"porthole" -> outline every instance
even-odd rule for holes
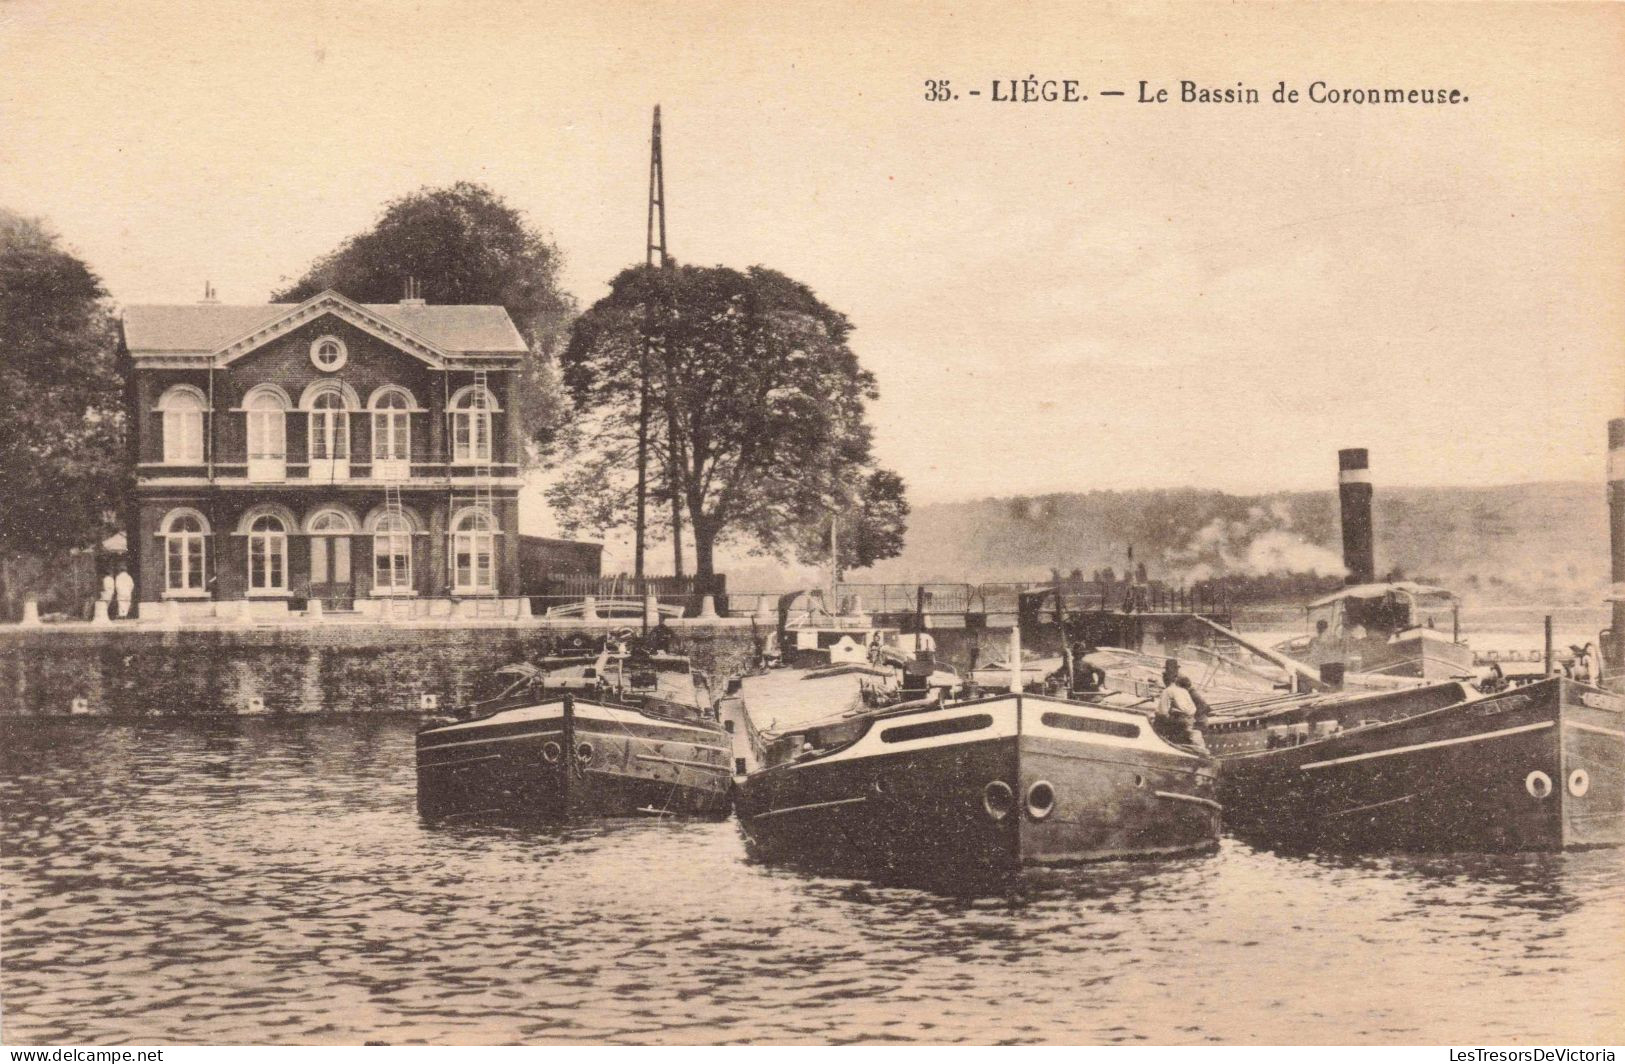
[[[1013,791],[1008,784],[1000,780],[990,781],[984,788],[982,799],[985,812],[992,820],[1001,821],[1010,813],[1014,803]]]
[[[583,742],[578,744],[576,751],[577,760],[584,765],[590,764],[594,755],[594,748],[589,742]]]
[[[327,335],[319,338],[312,343],[310,349],[310,358],[316,367],[325,372],[333,372],[343,367],[347,360],[347,350],[342,340],[335,336]]]
[[[1582,797],[1589,791],[1589,773],[1584,769],[1576,769],[1569,774],[1567,786],[1570,794],[1576,797]]]
[[[1544,772],[1537,770],[1531,772],[1526,776],[1525,783],[1526,789],[1531,796],[1541,800],[1552,794],[1553,786],[1551,778]]]
[[[1027,813],[1035,820],[1045,819],[1053,813],[1056,802],[1056,794],[1052,784],[1044,780],[1039,780],[1029,786],[1026,796]]]

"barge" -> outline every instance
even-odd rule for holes
[[[956,698],[937,690],[924,697],[789,731],[766,742],[762,767],[736,780],[735,810],[752,852],[761,860],[874,876],[929,876],[955,880],[1007,874],[1029,866],[1204,852],[1217,846],[1221,812],[1215,761],[1201,751],[1171,744],[1157,735],[1143,712],[1021,690]]]
[[[1331,701],[1303,710],[1298,721],[1257,726],[1238,720],[1214,722],[1206,733],[1222,759],[1220,792],[1229,826],[1239,837],[1288,850],[1549,851],[1625,844],[1625,698],[1558,676],[1491,694],[1453,700],[1452,683],[1376,696]]]
[[[506,672],[518,678],[501,696],[428,723],[416,733],[417,803],[425,818],[494,814],[548,817],[674,814],[723,817],[728,810],[733,736],[720,718],[723,709],[743,715],[740,700],[714,698],[707,677],[693,670],[689,658],[621,647],[590,657],[545,658],[539,665],[509,666]]]

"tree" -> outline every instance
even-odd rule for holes
[[[805,514],[809,533],[798,546],[797,557],[804,565],[829,564],[832,516],[838,514],[839,526],[836,538],[839,548],[838,568],[843,572],[866,568],[878,561],[897,556],[903,549],[909,509],[903,479],[891,470],[875,469],[859,480],[851,497],[838,501],[836,510]]]
[[[498,304],[511,315],[531,351],[521,376],[521,400],[532,442],[545,445],[563,419],[562,397],[554,367],[575,303],[559,286],[560,250],[517,211],[487,187],[465,181],[443,188],[426,188],[391,201],[371,229],[352,237],[311,266],[300,279],[272,295],[274,302],[299,302],[330,288],[362,303],[388,303],[400,300],[408,277],[415,279],[429,302],[448,304]]]
[[[828,513],[872,481],[871,431],[864,420],[864,403],[876,397],[875,381],[847,345],[852,326],[844,316],[820,302],[808,287],[768,268],[629,268],[614,279],[610,292],[577,320],[563,354],[564,384],[579,414],[558,448],[569,468],[548,494],[566,529],[624,527],[634,519],[637,423],[645,363],[650,393],[650,526],[655,527],[675,494],[694,537],[697,576],[714,576],[715,545],[734,536],[753,542],[756,549],[779,555],[804,548],[810,530],[827,524]],[[888,556],[901,546],[900,520],[894,540],[872,536],[867,549],[875,558]],[[880,491],[894,491],[891,512],[901,505],[902,482],[889,474]]]
[[[57,238],[39,221],[0,210],[0,499],[0,546],[9,551],[38,551],[95,544],[114,529],[127,472],[122,378],[116,362],[116,334],[101,281],[83,262],[60,247]]]

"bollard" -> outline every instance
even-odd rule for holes
[[[92,624],[101,625],[111,624],[108,609],[108,601],[98,599],[94,604]]]
[[[324,616],[324,607],[321,599],[317,598],[310,598],[307,602],[305,613],[306,620],[311,622],[318,623],[322,621]]]
[[[698,615],[700,619],[716,619],[718,616],[716,609],[715,599],[714,595],[707,594],[702,596],[701,607]]]
[[[516,618],[520,620],[528,620],[533,618],[532,604],[529,597],[520,597],[516,603]]]
[[[759,620],[768,621],[776,620],[777,611],[771,596],[759,596],[756,614]]]
[[[29,598],[24,601],[21,625],[31,627],[40,626],[42,622],[39,613],[37,599]],[[105,602],[99,600],[95,603],[105,617]]]
[[[659,621],[659,612],[657,596],[651,592],[646,594],[644,601],[644,622],[649,625],[656,625]]]
[[[596,621],[600,619],[596,608],[596,598],[593,596],[587,596],[583,599],[581,618],[585,621]]]

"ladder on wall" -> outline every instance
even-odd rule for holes
[[[388,478],[384,483],[384,513],[393,536],[398,529],[411,527],[405,516],[400,481]],[[389,619],[410,619],[415,609],[415,604],[411,598],[390,594],[380,598],[382,615]],[[413,549],[411,535],[408,531],[408,557]],[[393,560],[393,541],[390,546]]]

